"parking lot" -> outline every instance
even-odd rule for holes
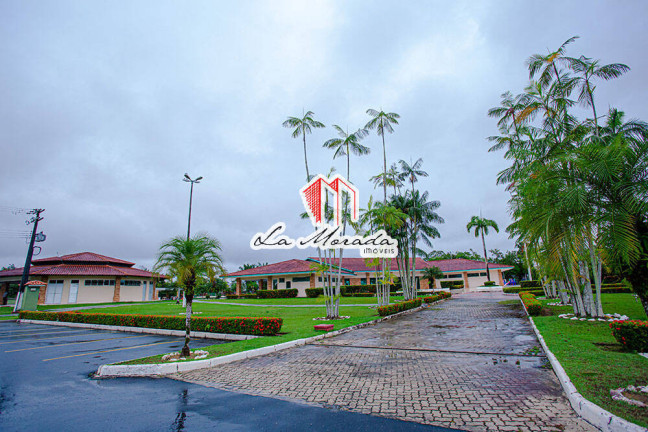
[[[182,338],[8,322],[0,323],[0,430],[7,431],[105,430],[136,431],[167,430],[211,430],[254,431],[296,430],[325,431],[341,430],[392,431],[445,430],[412,423],[304,405],[296,402],[235,393],[168,379],[92,379],[92,375],[100,365],[179,350],[183,342]],[[192,340],[192,348],[219,343],[213,340]]]

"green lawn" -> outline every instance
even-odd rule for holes
[[[197,299],[201,301],[207,301],[215,303],[238,303],[245,304],[278,305],[325,305],[325,296],[320,296],[316,298],[294,298],[272,299]],[[340,301],[342,305],[349,304],[376,305],[377,301],[375,296],[370,297],[341,297]],[[391,296],[389,301],[399,301],[403,300],[403,296]]]
[[[215,303],[194,303],[193,309],[197,317],[216,316],[242,316],[253,317],[257,316],[278,317],[283,318],[283,324],[280,335],[263,337],[247,340],[209,346],[203,349],[210,353],[208,358],[220,356],[276,344],[317,335],[323,333],[313,330],[314,324],[330,323],[334,324],[336,330],[342,328],[369,321],[378,318],[376,311],[368,307],[340,307],[340,315],[352,317],[346,320],[326,321],[314,321],[313,318],[325,315],[325,307],[299,308],[259,307],[224,305]],[[147,304],[109,308],[88,309],[80,312],[89,313],[93,312],[108,313],[167,315],[178,315],[185,310],[181,305],[177,305],[173,302]],[[161,355],[123,362],[123,364],[155,363],[160,361]]]
[[[571,380],[582,395],[590,401],[619,416],[643,426],[648,426],[648,410],[612,400],[609,390],[630,385],[648,385],[648,360],[634,353],[624,352],[613,337],[607,322],[586,322],[566,320],[558,317],[560,313],[573,312],[571,307],[547,306],[554,311],[554,316],[538,316],[533,319],[551,351],[555,354]],[[633,319],[645,320],[646,316],[641,305],[632,294],[602,294],[604,313],[618,313],[626,315]],[[540,300],[545,304],[556,300]]]
[[[74,303],[70,304],[44,305],[38,305],[37,308],[40,311],[44,311],[62,309],[66,309],[78,307],[94,306],[109,305],[113,305],[120,304],[117,302],[108,302],[104,303],[90,303],[78,304]],[[132,301],[134,302],[124,302],[122,303],[135,304],[149,304],[152,302],[148,301],[142,302]],[[156,303],[175,303],[175,301],[156,301]],[[108,308],[103,308],[106,310],[113,310]]]

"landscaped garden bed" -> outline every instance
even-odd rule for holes
[[[101,313],[58,312],[22,311],[19,315],[20,319],[92,324],[150,328],[172,330],[185,330],[185,317],[158,315],[113,314]],[[192,331],[219,333],[257,335],[263,336],[276,335],[280,330],[283,322],[281,318],[263,317],[192,317],[191,322]]]

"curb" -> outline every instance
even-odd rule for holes
[[[207,368],[236,361],[252,358],[303,345],[319,340],[332,337],[402,316],[416,312],[447,300],[442,299],[436,302],[428,304],[424,303],[418,307],[391,315],[324,334],[282,343],[214,358],[203,360],[175,363],[128,365],[117,365],[109,364],[101,365],[94,377],[99,378],[130,377],[151,377]]]
[[[541,345],[546,354],[559,381],[572,407],[577,414],[585,420],[600,430],[606,432],[646,432],[648,429],[632,423],[613,414],[588,400],[580,394],[569,378],[564,369],[556,357],[549,349],[533,320],[522,303],[522,306]]]
[[[39,320],[21,319],[23,320],[17,320],[21,323],[71,327],[115,331],[152,334],[158,335],[185,337],[185,330],[175,330],[135,327],[119,326],[94,324]],[[192,338],[225,340],[234,341],[253,339],[261,336],[237,334],[230,334],[203,332],[192,332],[190,334]]]

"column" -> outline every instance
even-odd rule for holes
[[[241,278],[236,278],[236,295],[241,295]]]
[[[268,276],[266,281],[267,283],[267,288],[268,290],[272,290],[273,288],[273,280],[272,276]]]
[[[151,284],[152,284],[153,294],[153,300],[158,300],[158,295],[156,289],[156,282],[153,280],[148,283]]]
[[[40,286],[40,287],[37,305],[41,305],[45,304],[46,297],[46,293],[47,285]],[[44,282],[47,282],[44,277],[40,279]]]
[[[501,270],[497,270],[498,277],[499,281],[499,285],[502,286],[504,285],[503,277],[502,272]]]
[[[116,277],[115,284],[114,292],[113,297],[113,302],[119,302],[120,300],[120,287],[121,287],[120,283],[121,281],[121,277]]]
[[[468,280],[468,274],[467,272],[463,272],[462,274],[463,276],[464,285],[464,289],[467,293],[469,287]]]
[[[316,286],[316,278],[315,273],[311,273],[310,276],[310,284],[309,288],[315,288]]]
[[[368,271],[366,274],[366,284],[369,285],[370,285],[370,274]]]
[[[7,281],[0,286],[0,304],[5,305],[6,305],[6,300],[5,295],[8,291],[9,287],[9,283]]]

